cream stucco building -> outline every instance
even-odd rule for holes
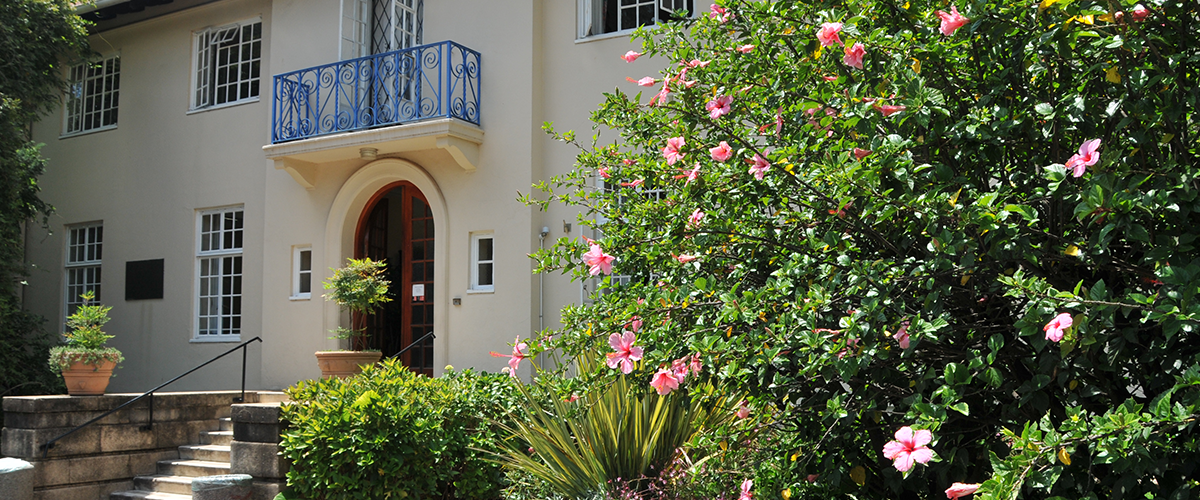
[[[248,352],[247,385],[253,388],[278,388],[319,375],[313,352],[339,347],[326,331],[350,320],[322,297],[321,281],[349,257],[368,255],[389,260],[396,299],[375,326],[375,343],[388,355],[431,332],[435,335],[403,357],[413,368],[437,375],[446,365],[496,370],[506,365],[487,352],[508,350],[507,343],[558,323],[560,307],[581,300],[581,284],[554,274],[539,280],[527,255],[539,247],[543,227],[546,241],[581,236],[575,212],[559,205],[544,213],[515,201],[531,184],[572,168],[575,151],[549,139],[540,129],[545,120],[562,129],[591,130],[587,115],[612,89],[639,90],[624,79],[654,74],[662,63],[645,59],[629,64],[618,57],[633,47],[626,28],[655,21],[672,9],[707,10],[710,1],[682,0],[101,0],[79,10],[98,20],[92,38],[97,63],[70,70],[77,84],[60,109],[33,128],[50,166],[41,180],[42,198],[56,207],[49,233],[32,224],[25,239],[32,275],[23,291],[26,307],[50,319],[47,327],[59,330],[81,291],[98,288],[101,303],[113,306],[108,330],[127,358],[109,390],[141,392],[247,339],[262,337]],[[177,390],[235,388],[242,376],[232,360],[178,382]]]

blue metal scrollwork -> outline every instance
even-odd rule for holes
[[[480,121],[480,53],[451,41],[445,41],[275,75],[272,117],[272,144],[323,135],[412,122],[434,118],[456,118],[478,125]]]

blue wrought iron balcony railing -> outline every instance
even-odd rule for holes
[[[478,125],[480,113],[480,53],[451,41],[445,41],[275,75],[272,115],[272,144],[336,133],[407,123],[434,118],[455,118]]]

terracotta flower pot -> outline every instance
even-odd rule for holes
[[[66,385],[69,395],[75,396],[80,395],[103,395],[111,379],[116,363],[106,359],[102,359],[96,364],[86,364],[80,360],[73,361],[70,367],[61,372]]]
[[[315,353],[323,378],[330,378],[334,377],[345,378],[361,373],[363,365],[372,365],[380,360],[382,353],[378,351],[319,351]]]

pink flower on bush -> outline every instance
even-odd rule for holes
[[[886,117],[887,117],[900,112],[906,110],[906,106],[902,105],[875,105],[874,108]]]
[[[903,426],[894,434],[895,440],[884,445],[883,452],[885,458],[894,460],[894,467],[901,472],[907,472],[912,468],[914,463],[927,463],[933,458],[933,451],[926,446],[932,441],[932,433],[928,430],[914,430],[908,426]]]
[[[667,140],[667,146],[662,149],[662,155],[666,160],[668,165],[672,165],[685,156],[680,150],[685,146],[685,139],[682,137],[674,137]]]
[[[765,174],[770,167],[770,163],[759,154],[755,154],[753,160],[746,160],[752,164],[748,172],[753,175],[758,180],[763,180]]]
[[[948,499],[953,500],[962,497],[972,495],[978,490],[981,485],[977,483],[975,484],[967,484],[955,482],[945,492]]]
[[[695,260],[699,257],[695,255],[685,254],[680,254],[678,255],[673,255],[674,258],[681,263],[685,264]]]
[[[951,12],[948,13],[940,10],[935,11],[941,21],[939,29],[944,36],[951,36],[958,29],[969,22],[969,18],[962,16],[957,10],[957,6],[951,5]]]
[[[584,263],[589,266],[589,273],[594,276],[602,272],[607,275],[612,273],[612,264],[615,260],[614,256],[604,253],[599,244],[591,243],[589,251],[583,255]]]
[[[899,345],[902,349],[908,349],[910,346],[910,336],[907,332],[907,330],[910,325],[910,321],[903,321],[900,328],[893,336],[894,339],[898,341]]]
[[[626,77],[627,80],[640,86],[647,87],[653,86],[657,81],[654,77],[647,76],[637,80],[635,80],[630,77]]]
[[[701,167],[699,163],[696,163],[691,171],[689,171],[683,176],[687,179],[685,182],[685,186],[689,184],[697,179],[699,175]]]
[[[752,479],[747,479],[741,484],[741,488],[740,495],[738,500],[753,500],[753,495],[750,491],[753,485]]]
[[[1064,330],[1073,326],[1073,319],[1070,313],[1065,312],[1058,315],[1044,326],[1045,335],[1045,339],[1055,342],[1061,341],[1064,335]]]
[[[721,141],[718,146],[709,149],[712,159],[719,162],[726,162],[732,155],[732,149],[726,141]]]
[[[689,68],[698,68],[696,67],[702,68],[707,66],[712,61],[702,61],[698,59],[694,59],[686,63]]]
[[[701,373],[703,366],[703,364],[699,353],[694,353],[691,357],[689,363],[689,367],[692,374],[697,375]]]
[[[745,44],[747,45],[738,46],[735,50],[742,53],[748,53],[752,51],[755,47],[755,45],[749,44]]]
[[[629,327],[632,332],[638,332],[643,324],[643,322],[639,316],[633,316],[629,324]]]
[[[1097,151],[1101,143],[1101,139],[1092,139],[1083,143],[1080,147],[1078,153],[1074,155],[1066,162],[1065,167],[1073,172],[1073,176],[1077,178],[1082,176],[1088,166],[1092,166],[1099,161],[1099,155]]]
[[[740,401],[739,406],[735,414],[739,419],[744,419],[750,417],[750,410],[748,406],[748,401],[744,399]]]
[[[710,8],[709,18],[716,20],[722,23],[725,23],[733,19],[736,16],[726,8],[714,3]]]
[[[857,160],[861,160],[872,153],[872,151],[859,148],[855,147],[857,148],[853,148],[853,154]]]
[[[603,166],[598,169],[598,171],[599,175],[603,178],[608,180],[611,176],[608,166]]]
[[[724,115],[728,114],[731,110],[732,96],[726,96],[721,96],[714,99],[706,104],[706,110],[709,111],[709,115],[711,119],[715,120]]]
[[[823,23],[818,30],[816,35],[822,47],[826,47],[843,43],[838,36],[838,31],[839,33],[844,25],[841,23]]]
[[[643,348],[633,346],[636,339],[634,332],[627,331],[620,335],[615,333],[610,335],[609,340],[610,345],[614,350],[614,352],[606,354],[607,359],[606,363],[610,368],[615,369],[619,367],[622,373],[627,374],[631,373],[633,369],[633,361],[641,360],[643,355]]]
[[[622,182],[620,185],[624,187],[637,187],[644,183],[644,179],[636,179],[636,180],[628,182]]]
[[[691,215],[688,220],[688,226],[693,227],[699,226],[706,214],[697,207]]]
[[[636,51],[630,50],[620,57],[628,63],[633,62],[639,58],[642,54]]]
[[[1137,4],[1131,11],[1131,16],[1135,22],[1141,22],[1150,15],[1150,11],[1145,7],[1141,4]]]
[[[851,46],[845,46],[843,61],[846,65],[862,70],[864,68],[863,64],[863,60],[865,53],[865,47],[860,43],[856,43]]]
[[[529,356],[522,352],[528,348],[526,343],[520,342],[519,337],[517,337],[514,342],[513,350],[511,355],[502,354],[494,351],[489,353],[494,357],[508,357],[510,358],[508,362],[509,368],[508,374],[512,377],[517,377],[517,372],[521,360],[525,359]]]
[[[660,368],[653,376],[650,385],[656,390],[659,395],[666,395],[679,387],[680,381],[673,371],[668,368]]]

